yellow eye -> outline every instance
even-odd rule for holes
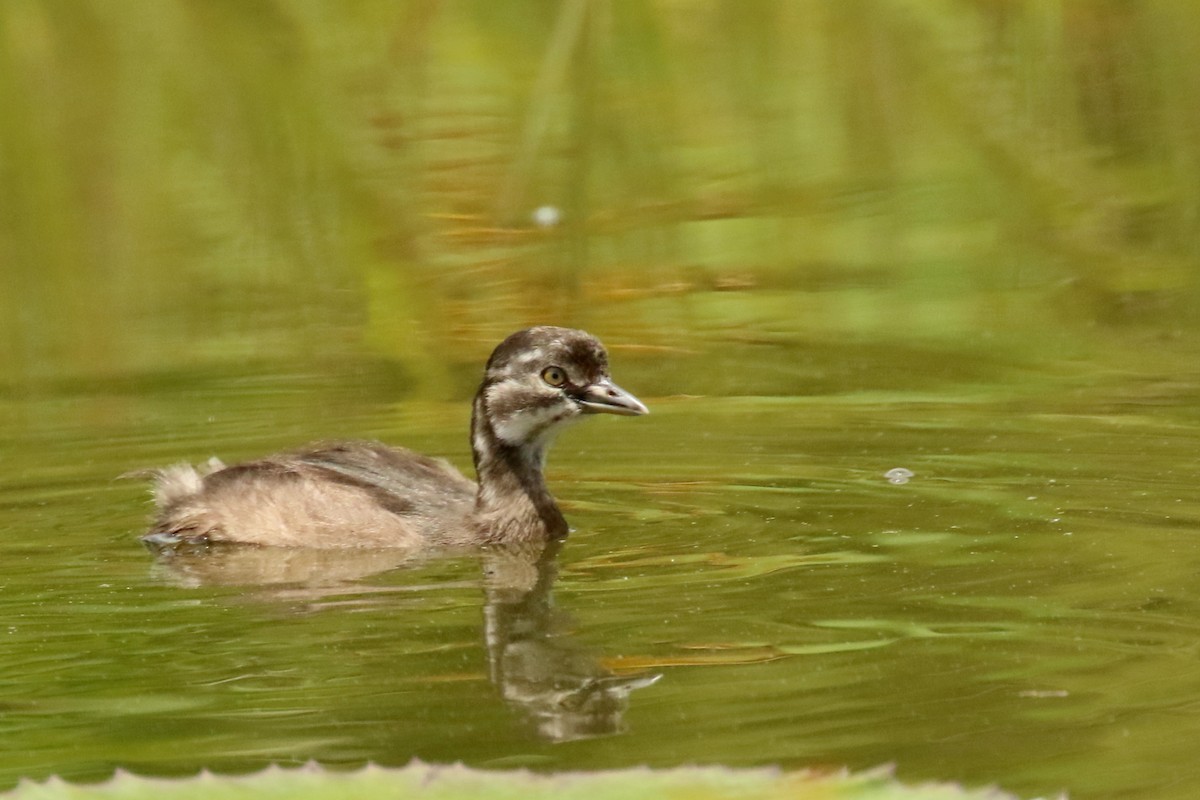
[[[566,381],[566,372],[561,368],[556,366],[552,366],[542,370],[541,377],[545,383],[553,387],[561,387]]]

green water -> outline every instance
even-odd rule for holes
[[[402,764],[410,759],[557,770],[691,763],[861,769],[893,762],[901,779],[994,783],[1022,795],[1190,800],[1199,794],[1200,351],[1198,239],[1197,10],[1180,3],[715,2],[702,4],[564,0],[145,2],[11,0],[0,5],[0,758],[0,786],[53,774],[88,781],[120,768],[160,775],[249,771],[269,763]],[[157,560],[137,542],[150,511],[145,487],[123,473],[213,455],[232,461],[326,437],[374,437],[470,464],[466,432],[470,399],[489,349],[509,332],[535,322],[586,327],[610,345],[615,378],[652,407],[645,419],[596,419],[565,434],[551,455],[550,481],[576,531],[558,554],[494,552],[404,562],[393,555],[220,551]]]
[[[320,435],[373,435],[465,462],[466,403],[391,402],[392,378],[365,363],[311,374],[264,369],[142,384],[82,383],[4,399],[1,565],[4,649],[0,650],[0,776],[99,778],[117,766],[153,774],[249,770],[268,763],[401,764],[412,758],[551,770],[698,763],[871,766],[892,761],[903,779],[995,783],[1030,795],[1067,787],[1078,796],[1188,797],[1200,783],[1190,752],[1199,733],[1197,648],[1200,505],[1193,485],[1200,434],[1200,378],[1185,342],[1173,342],[1152,367],[1074,361],[1031,365],[1039,391],[1014,367],[985,368],[993,380],[952,386],[920,374],[885,391],[830,391],[820,396],[690,396],[658,359],[614,349],[615,373],[654,409],[645,420],[599,419],[565,434],[552,455],[551,479],[576,529],[539,587],[534,559],[503,553],[399,565],[389,555],[303,557],[283,552],[154,560],[134,538],[148,513],[143,485],[113,477],[140,466],[216,453],[238,458]],[[802,362],[797,347],[777,342],[741,359],[744,378]],[[883,475],[895,466],[915,473],[907,484],[891,485]],[[952,373],[967,366],[948,352],[937,354]],[[897,354],[882,348],[858,356],[888,362]]]

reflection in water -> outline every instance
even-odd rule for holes
[[[147,544],[157,557],[153,569],[164,580],[185,587],[212,586],[254,586],[267,588],[272,595],[291,594],[301,589],[318,599],[334,591],[345,592],[346,584],[399,567],[411,567],[426,561],[426,557],[410,550],[398,549],[351,549],[331,550],[228,544],[182,544],[166,547]]]
[[[551,588],[557,576],[557,556],[561,544],[493,548],[484,555],[485,589],[485,632],[491,678],[509,704],[527,714],[542,737],[554,741],[568,741],[618,733],[623,730],[623,716],[631,691],[656,683],[660,675],[617,677],[602,666],[595,654],[581,647],[566,634],[565,616],[555,609]]]
[[[623,717],[631,691],[656,683],[661,675],[615,676],[603,666],[597,656],[574,641],[567,632],[566,616],[555,608],[552,593],[561,543],[494,546],[483,552],[484,632],[491,680],[507,703],[532,719],[539,735],[551,741],[568,741],[620,733],[623,729]],[[305,601],[310,611],[328,607],[326,602],[333,594],[344,598],[349,585],[374,574],[428,562],[432,554],[399,549],[371,550],[327,550],[218,544],[150,548],[156,552],[155,571],[166,580],[189,588],[204,585],[257,586],[274,600]],[[398,591],[396,587],[357,586],[353,592],[374,593]]]

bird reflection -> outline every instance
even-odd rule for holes
[[[656,682],[661,675],[616,676],[604,667],[596,655],[575,642],[567,632],[567,616],[554,607],[552,587],[557,575],[557,556],[561,546],[558,542],[531,546],[510,546],[491,548],[483,557],[486,602],[484,606],[485,634],[491,679],[509,705],[523,712],[533,723],[539,735],[553,741],[568,741],[620,733],[624,729],[623,718],[631,692]]]
[[[632,692],[657,682],[659,674],[615,675],[602,664],[599,655],[572,639],[568,616],[555,606],[553,593],[560,542],[492,546],[482,551],[483,591],[484,638],[490,678],[507,704],[529,720],[540,737],[559,742],[617,734],[625,729],[623,718]],[[367,586],[356,582],[373,575],[398,568],[411,568],[431,561],[430,552],[417,554],[403,550],[326,550],[228,545],[157,548],[154,570],[161,578],[182,586],[256,586],[259,599],[302,601],[308,612],[355,602],[346,596],[409,591],[421,587]]]
[[[428,560],[427,554],[419,554],[403,549],[356,549],[332,550],[229,544],[182,544],[166,547],[146,545],[157,555],[151,571],[164,581],[188,588],[204,586],[234,586],[257,587],[263,599],[282,599],[309,598],[315,603],[334,594],[342,594],[356,581],[400,567],[414,567]],[[369,591],[377,587],[353,586],[354,591]]]

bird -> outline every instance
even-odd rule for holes
[[[228,467],[215,457],[199,467],[184,463],[150,471],[157,510],[151,528],[141,539],[152,549],[160,551],[186,545],[237,544],[313,548],[443,548],[547,542],[565,538],[569,526],[545,482],[544,467],[547,451],[558,432],[581,418],[596,414],[643,416],[649,410],[637,397],[612,382],[606,349],[597,338],[582,330],[539,325],[510,334],[491,353],[472,406],[470,438],[477,481],[471,481],[446,461],[375,441],[322,442]]]

